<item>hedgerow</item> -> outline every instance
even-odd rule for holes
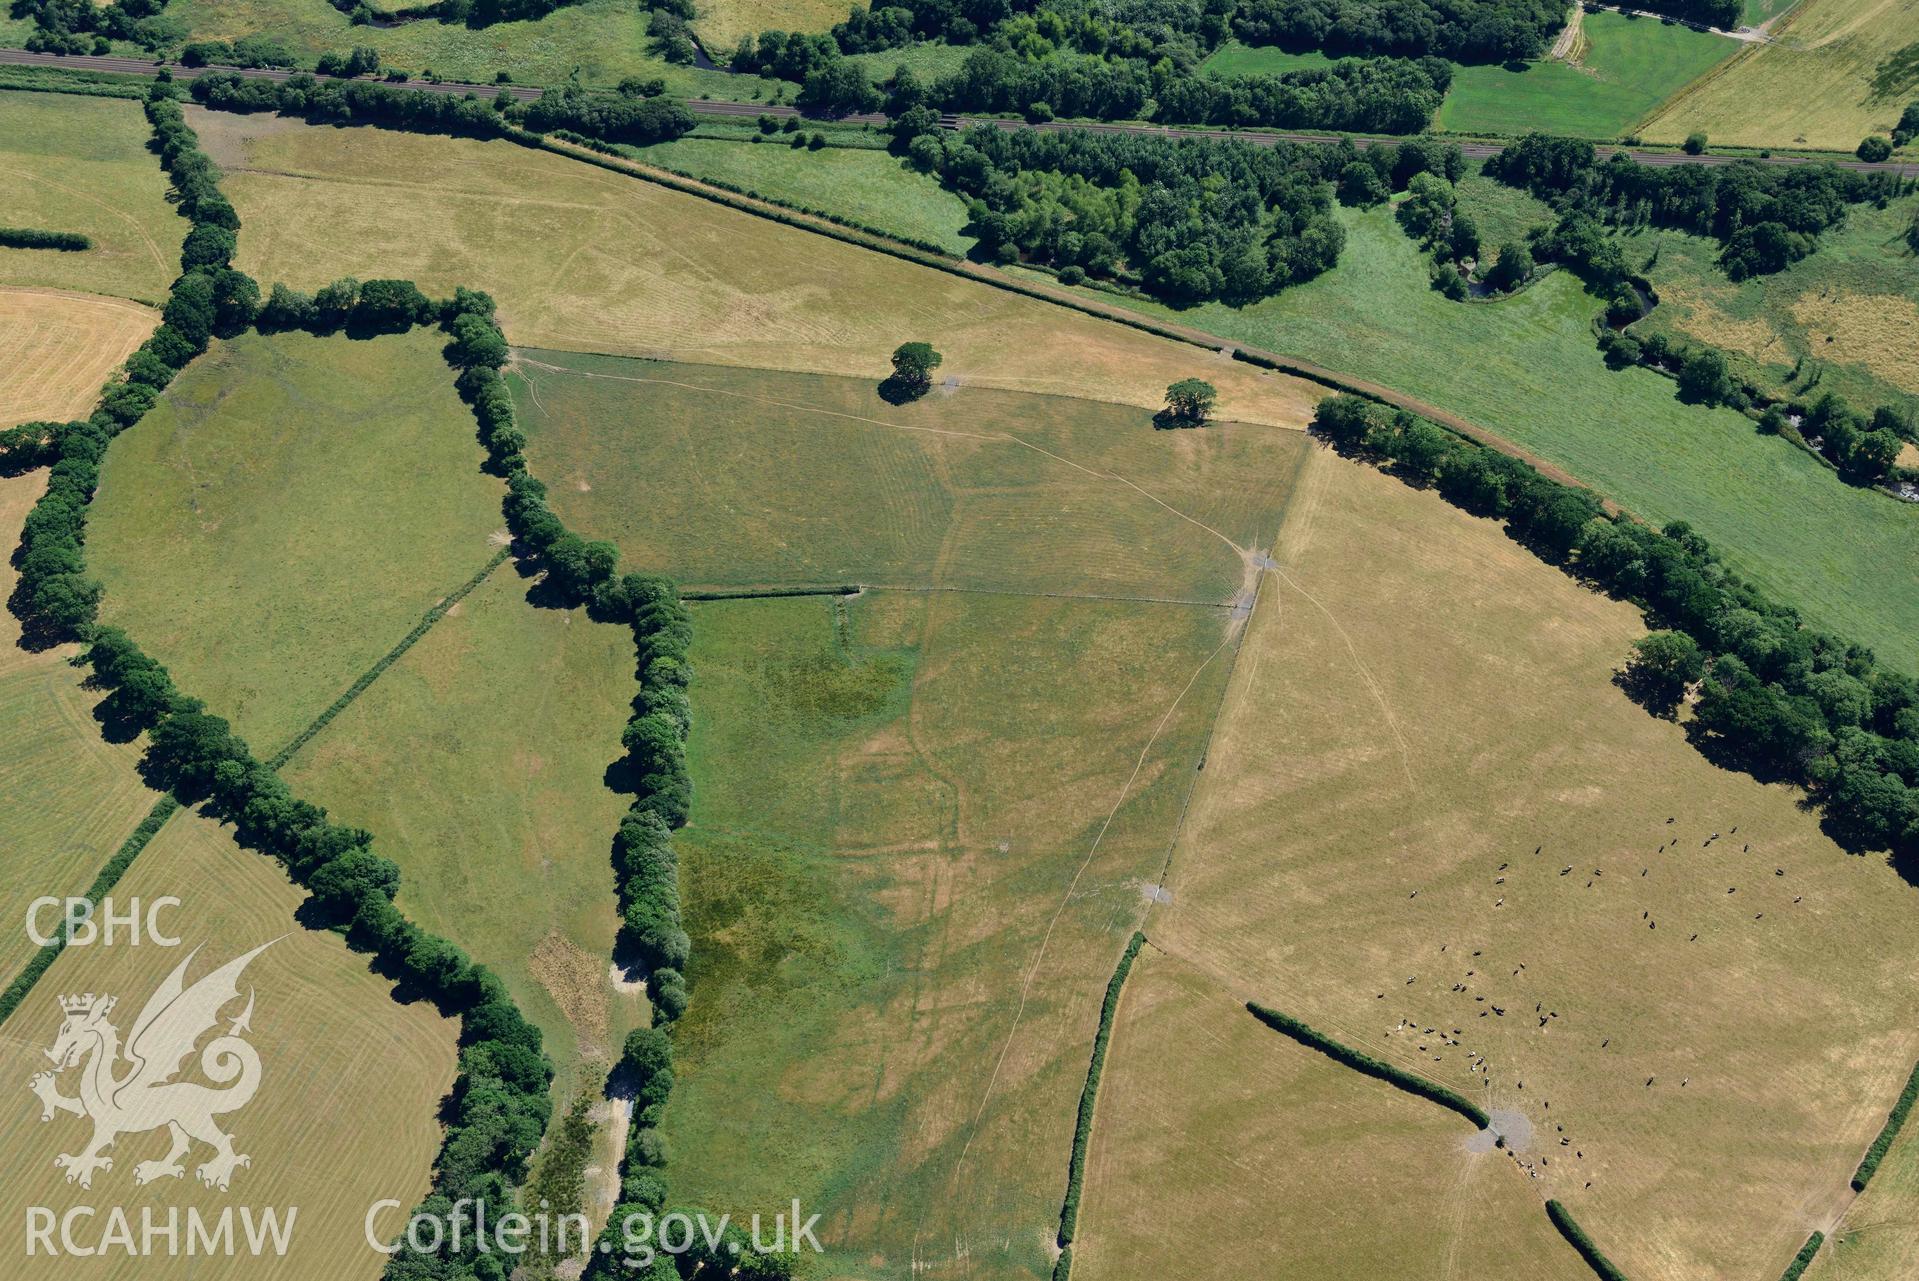
[[[1624,1275],[1599,1249],[1559,1201],[1548,1199],[1546,1209],[1552,1223],[1603,1281],[1626,1281]]]
[[[1821,1247],[1825,1238],[1822,1232],[1814,1231],[1781,1276],[1780,1281],[1798,1281],[1810,1265]]]
[[[1862,1191],[1870,1181],[1891,1145],[1902,1129],[1919,1097],[1919,1064],[1916,1064],[1879,1134],[1871,1145],[1851,1181],[1854,1191]]]
[[[1097,1101],[1098,1090],[1115,1017],[1125,981],[1146,939],[1143,933],[1136,931],[1125,948],[1106,989],[1086,1080],[1080,1098],[1069,1168],[1069,1183],[1062,1207],[1057,1242],[1062,1248],[1069,1247],[1074,1239],[1087,1155]]]
[[[145,105],[157,152],[174,185],[180,210],[193,224],[161,325],[102,394],[101,406],[89,420],[38,428],[5,441],[9,461],[16,450],[51,452],[48,487],[23,525],[18,584],[10,603],[30,644],[82,640],[94,684],[109,690],[109,713],[148,739],[140,770],[168,794],[102,872],[89,896],[104,895],[179,804],[201,804],[210,815],[232,821],[238,843],[272,856],[310,893],[311,910],[344,929],[350,947],[373,954],[375,967],[460,1021],[459,1072],[444,1110],[445,1128],[429,1202],[491,1202],[494,1219],[512,1208],[512,1192],[549,1122],[551,1069],[538,1030],[521,1015],[500,979],[448,941],[419,929],[394,907],[399,868],[373,850],[371,833],[330,822],[324,809],[295,797],[270,764],[259,761],[227,722],[178,689],[168,672],[122,631],[96,624],[100,586],[85,575],[83,552],[86,512],[109,441],[150,409],[159,391],[218,334],[235,333],[255,319],[258,286],[228,265],[240,220],[219,190],[216,172],[163,83],[155,85]],[[387,1276],[475,1275],[477,1255],[471,1242],[426,1261],[405,1246],[388,1262]],[[58,951],[44,948],[1,1000],[10,1012]],[[376,307],[408,307],[419,292],[406,282],[386,282],[394,287],[375,293]]]
[[[92,240],[84,234],[32,228],[0,227],[0,247],[28,249],[43,249],[72,252],[86,251],[92,247]]]
[[[1382,1061],[1324,1035],[1301,1021],[1253,1002],[1246,1002],[1249,1012],[1273,1029],[1349,1067],[1456,1112],[1483,1129],[1490,1125],[1490,1117],[1484,1110],[1459,1093],[1394,1065]]]

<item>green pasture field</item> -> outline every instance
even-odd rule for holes
[[[1919,260],[1906,244],[1905,233],[1919,212],[1919,198],[1906,198],[1881,211],[1868,206],[1853,207],[1843,228],[1822,235],[1818,251],[1782,272],[1735,283],[1717,266],[1717,243],[1675,231],[1650,230],[1630,237],[1627,252],[1635,265],[1658,256],[1648,272],[1661,303],[1634,331],[1664,331],[1720,348],[1759,386],[1809,399],[1833,390],[1863,408],[1887,403],[1919,411]]]
[[[1302,426],[1323,392],[1312,385],[938,270],[910,263],[561,156],[512,145],[365,129],[322,128],[268,116],[246,116],[187,109],[208,153],[228,171],[222,186],[246,223],[236,265],[260,279],[313,289],[340,277],[409,277],[434,296],[467,284],[496,297],[505,334],[515,345],[883,378],[892,349],[911,336],[930,339],[946,357],[940,373],[970,385],[1079,396],[1155,412],[1170,382],[1199,375],[1217,384],[1221,419]]]
[[[1744,47],[1732,39],[1649,18],[1602,12],[1581,15],[1582,35],[1576,40],[1572,61],[1540,59],[1515,72],[1501,65],[1460,66],[1435,121],[1436,129],[1458,133],[1517,135],[1533,132],[1606,139],[1632,134],[1635,126],[1679,90]]]
[[[677,1085],[665,1117],[674,1197],[729,1213],[770,1212],[794,1196],[819,1213],[834,1277],[955,1276],[962,1265],[999,1277],[1047,1277],[1081,1088],[1105,984],[1165,857],[1225,676],[1226,611],[1203,607],[994,595],[870,592],[861,596],[695,603],[694,817],[678,838],[696,997],[675,1031]]]
[[[75,646],[30,652],[19,647],[19,626],[10,612],[0,611],[0,724],[8,728],[0,740],[0,918],[9,924],[0,937],[0,986],[11,980],[37,948],[25,931],[27,906],[36,898],[82,893],[156,800],[134,771],[136,747],[105,743],[92,713],[101,696],[82,687],[82,673],[69,665]],[[0,478],[0,544],[14,548],[27,512],[44,489],[44,472]],[[0,600],[11,594],[18,574],[0,557]],[[52,914],[41,918],[43,932],[55,928]]]
[[[106,586],[102,620],[125,628],[191,692],[229,719],[262,757],[270,756],[413,628],[428,609],[471,577],[497,550],[500,484],[484,475],[471,412],[458,400],[434,330],[372,340],[249,334],[221,343],[183,372],[149,414],[115,441],[106,458],[88,529],[88,567]]]
[[[335,819],[374,831],[377,849],[401,867],[400,907],[423,928],[454,941],[505,979],[519,1007],[541,1027],[558,1072],[554,1097],[563,1105],[583,1087],[597,1087],[626,1033],[646,1012],[645,994],[617,992],[608,978],[618,917],[610,842],[629,801],[609,787],[604,777],[621,756],[620,738],[634,693],[632,636],[626,628],[590,622],[583,611],[536,608],[525,599],[530,586],[508,561],[295,756],[285,772],[295,793],[327,807]]]
[[[1761,147],[1806,146],[1851,152],[1865,134],[1888,133],[1907,103],[1919,97],[1919,0],[1803,0],[1768,29],[1775,42],[1745,46],[1737,57],[1671,100],[1641,131],[1649,142],[1677,143],[1692,132],[1705,132],[1714,143]]]
[[[69,946],[0,1030],[0,1067],[19,1095],[0,1115],[0,1135],[11,1164],[0,1198],[0,1248],[17,1261],[8,1270],[22,1281],[52,1281],[68,1274],[73,1258],[28,1254],[26,1206],[42,1206],[61,1216],[74,1207],[96,1207],[95,1215],[75,1217],[75,1242],[96,1241],[108,1230],[108,1207],[122,1206],[133,1228],[133,1249],[108,1246],[88,1266],[102,1281],[237,1281],[262,1275],[262,1260],[247,1253],[236,1212],[234,1251],[187,1251],[187,1209],[212,1224],[236,1206],[298,1213],[284,1258],[267,1251],[273,1275],[295,1281],[375,1281],[387,1259],[367,1246],[364,1225],[370,1207],[384,1198],[410,1208],[424,1195],[441,1135],[436,1113],[454,1078],[457,1026],[424,1003],[399,1004],[390,985],[333,932],[303,930],[293,915],[306,897],[269,858],[242,850],[212,820],[182,813],[158,833],[114,890],[118,904],[176,896],[181,904],[161,917],[182,946]],[[58,1113],[46,1124],[25,1083],[50,1065],[44,1055],[62,1022],[57,997],[90,992],[118,998],[111,1020],[124,1038],[148,997],[195,948],[187,983],[263,944],[270,945],[244,970],[239,987],[253,997],[247,1038],[262,1063],[258,1090],[247,1107],[216,1118],[251,1164],[234,1171],[229,1191],[203,1187],[195,1173],[211,1149],[195,1143],[181,1178],[137,1187],[136,1165],[167,1154],[165,1130],[124,1132],[113,1144],[111,1169],[95,1173],[90,1190],[66,1182],[53,1157],[81,1151],[92,1128],[84,1119]],[[171,1209],[180,1215],[177,1247],[160,1237],[140,1251],[143,1206],[163,1230]],[[375,1222],[384,1236],[402,1229],[403,1210]],[[79,1071],[68,1071],[57,1082],[63,1095],[77,1095]],[[197,1053],[186,1059],[185,1079],[201,1080]],[[223,1009],[222,1031],[242,1012],[237,1000]]]
[[[1096,402],[968,388],[894,408],[862,380],[533,351],[523,352],[513,384],[533,470],[548,481],[555,510],[583,536],[613,539],[637,563],[655,566],[696,587],[833,586],[849,583],[931,589],[1018,590],[1227,603],[1245,586],[1243,551],[1265,545],[1275,524],[1273,478],[1289,475],[1305,444],[1296,431],[1225,423],[1196,431],[1156,431],[1141,413]]]
[[[964,203],[930,175],[919,173],[886,151],[831,147],[817,151],[791,148],[786,134],[775,134],[758,143],[688,138],[625,151],[635,159],[753,192],[768,199],[829,212],[910,240],[935,244],[955,254],[967,254],[976,240],[962,232],[968,221]]]
[[[1646,370],[1608,371],[1596,349],[1590,325],[1599,305],[1569,273],[1556,273],[1510,299],[1484,304],[1451,303],[1428,287],[1426,262],[1386,209],[1340,212],[1349,237],[1338,268],[1313,281],[1241,309],[1214,303],[1180,312],[1145,302],[1130,305],[1233,339],[1300,356],[1425,399],[1519,444],[1652,522],[1685,519],[1724,553],[1728,563],[1802,611],[1811,622],[1865,642],[1896,668],[1919,672],[1919,512],[1873,492],[1845,485],[1821,463],[1783,439],[1763,437],[1740,413],[1681,405],[1671,380]]]
[[[1437,1276],[1471,1276],[1487,1281],[1590,1281],[1592,1273],[1552,1228],[1525,1176],[1491,1143],[1470,1151],[1471,1123],[1279,1035],[1253,1017],[1228,988],[1202,970],[1149,945],[1127,979],[1101,1084],[1073,1264],[1074,1275],[1099,1281],[1152,1281],[1191,1274],[1192,1242],[1167,1224],[1204,1222],[1233,1248],[1234,1267],[1241,1275],[1375,1281],[1428,1281]]]
[[[1533,227],[1551,225],[1556,217],[1549,205],[1523,190],[1470,170],[1456,187],[1460,207],[1470,215],[1478,227],[1484,251],[1490,257],[1500,244],[1523,241]]]
[[[179,268],[179,253],[188,225],[166,201],[167,182],[156,158],[145,149],[150,133],[139,104],[129,101],[58,94],[0,91],[0,224],[81,233],[93,240],[93,249],[75,253],[0,247],[0,285],[40,286],[114,295],[155,304],[162,303]]]
[[[1796,790],[1716,767],[1688,743],[1684,726],[1648,716],[1609,681],[1643,626],[1634,607],[1597,595],[1511,540],[1500,527],[1370,468],[1319,450],[1299,478],[1172,861],[1166,896],[1143,926],[1152,945],[1190,963],[1236,996],[1284,1010],[1334,1038],[1530,1124],[1497,1159],[1532,1197],[1560,1199],[1627,1277],[1777,1277],[1814,1227],[1829,1227],[1851,1199],[1847,1181],[1906,1080],[1919,1046],[1919,1003],[1910,964],[1919,937],[1914,888],[1878,857],[1849,856],[1831,842]],[[1271,1212],[1269,1238],[1311,1237],[1327,1207],[1301,1198]],[[1116,1065],[1129,1053],[1124,1027],[1115,1040]]]
[[[935,42],[926,42],[899,49],[849,55],[849,60],[865,68],[876,84],[889,81],[899,66],[908,66],[923,83],[956,70],[973,51],[972,47]],[[834,21],[844,21],[845,15],[843,8]]]
[[[1336,60],[1317,50],[1295,53],[1286,51],[1274,46],[1249,46],[1229,38],[1204,60],[1202,69],[1224,77],[1247,75],[1276,74],[1307,67],[1323,67],[1332,65]]]
[[[479,28],[427,19],[385,28],[354,24],[325,0],[174,0],[166,14],[188,24],[189,38],[234,40],[251,34],[275,37],[296,57],[310,64],[318,55],[366,45],[378,50],[384,63],[420,76],[430,71],[445,79],[490,84],[502,68],[522,84],[563,84],[577,71],[585,85],[611,85],[628,76],[664,77],[673,93],[731,100],[750,96],[758,81],[671,64],[651,52],[646,10],[624,0],[591,0],[557,9],[539,20],[501,23]]]

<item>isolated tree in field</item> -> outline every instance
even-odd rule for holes
[[[1216,387],[1196,377],[1177,381],[1167,387],[1165,417],[1177,423],[1197,425],[1204,422],[1213,410],[1217,397]]]
[[[1658,715],[1672,716],[1688,686],[1700,679],[1705,671],[1701,650],[1689,635],[1674,631],[1655,631],[1637,641],[1621,675],[1621,684],[1632,696]]]
[[[1888,139],[1872,134],[1862,140],[1855,151],[1860,160],[1870,163],[1879,163],[1888,159],[1892,152],[1892,144]]]
[[[882,392],[892,399],[911,399],[923,395],[930,389],[932,372],[944,362],[942,355],[925,342],[908,342],[900,345],[891,355],[893,373],[882,385]]]
[[[1689,155],[1699,155],[1705,152],[1709,140],[1704,132],[1695,132],[1687,136],[1682,144],[1682,150]]]

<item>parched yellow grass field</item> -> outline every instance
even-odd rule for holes
[[[119,299],[41,289],[0,287],[0,428],[32,420],[62,421],[87,415],[109,374],[158,327],[160,313],[143,305]]]
[[[158,798],[134,773],[135,748],[104,743],[91,713],[101,696],[82,687],[82,673],[67,664],[76,647],[30,652],[18,647],[19,627],[11,612],[0,608],[0,723],[8,727],[0,740],[0,922],[0,984],[10,980],[36,948],[24,929],[27,905],[37,898],[81,893]],[[15,547],[24,518],[45,487],[43,471],[0,480],[0,545]],[[5,557],[0,557],[0,601],[11,593],[18,576]],[[42,929],[51,929],[51,917],[42,919]]]
[[[680,192],[509,143],[438,138],[189,109],[193,125],[228,173],[222,185],[246,222],[237,265],[262,280],[311,289],[338,277],[407,276],[437,296],[460,284],[485,288],[498,299],[506,336],[517,345],[880,379],[894,346],[913,337],[931,341],[946,357],[939,376],[990,387],[1063,394],[1157,410],[1173,380],[1201,375],[1218,385],[1220,417],[1287,426],[1303,425],[1322,392],[1313,386],[1194,348],[746,214]]]
[[[1774,43],[1750,45],[1672,100],[1638,131],[1649,142],[1676,142],[1695,131],[1705,131],[1713,142],[1745,146],[1795,145],[1850,150],[1868,133],[1888,133],[1905,105],[1919,94],[1919,0],[1805,0],[1771,27]]]
[[[1848,856],[1827,840],[1793,791],[1714,768],[1686,744],[1680,727],[1648,717],[1607,682],[1641,625],[1633,609],[1586,591],[1482,522],[1376,472],[1322,452],[1307,469],[1274,555],[1170,873],[1171,905],[1154,908],[1147,935],[1242,998],[1278,1007],[1353,1045],[1532,1120],[1537,1194],[1561,1198],[1626,1274],[1640,1280],[1776,1275],[1813,1228],[1829,1228],[1848,1200],[1847,1180],[1919,1052],[1919,1003],[1909,959],[1919,948],[1919,894],[1879,860]]]
[[[1919,396],[1919,303],[1898,296],[1850,294],[1839,297],[1807,296],[1794,303],[1793,315],[1805,327],[1809,340],[1817,344],[1831,343],[1849,359],[1869,367],[1899,389]]]
[[[49,287],[115,295],[159,305],[179,270],[179,253],[188,225],[166,201],[167,181],[156,157],[146,150],[149,129],[138,102],[69,95],[0,91],[0,225],[83,233],[94,241],[93,249],[77,252],[0,248],[0,284]]]
[[[401,867],[400,908],[423,927],[454,941],[502,976],[520,1007],[541,1029],[558,1071],[554,1097],[563,1108],[581,1086],[598,1086],[627,1031],[645,1018],[645,996],[616,991],[608,978],[618,920],[610,842],[630,799],[607,788],[602,776],[621,755],[620,737],[636,690],[630,630],[589,621],[582,610],[536,609],[524,600],[527,586],[510,563],[501,566],[292,759],[284,773],[296,793],[327,807],[336,819],[374,831],[378,850]]]
[[[1551,1226],[1529,1179],[1503,1151],[1468,1149],[1474,1127],[1458,1116],[1351,1070],[1265,1027],[1209,975],[1148,945],[1128,977],[1110,1045],[1089,1154],[1072,1274],[1083,1281],[1156,1281],[1193,1274],[1195,1257],[1230,1258],[1232,1275],[1338,1281],[1589,1281],[1591,1272]]]
[[[176,817],[148,846],[114,892],[121,902],[174,895],[183,905],[163,920],[183,938],[182,947],[69,947],[0,1031],[0,1071],[12,1085],[0,1124],[9,1170],[0,1199],[0,1247],[13,1261],[8,1274],[29,1281],[72,1276],[72,1258],[26,1257],[26,1207],[97,1206],[99,1214],[76,1225],[80,1237],[104,1232],[109,1207],[124,1206],[138,1233],[140,1208],[196,1210],[210,1218],[231,1206],[298,1208],[287,1257],[188,1257],[183,1244],[176,1256],[132,1257],[116,1250],[87,1263],[103,1279],[280,1277],[316,1281],[377,1277],[384,1259],[365,1244],[362,1224],[374,1201],[391,1198],[410,1208],[424,1192],[441,1135],[434,1115],[455,1071],[455,1026],[424,1004],[396,1004],[389,985],[332,933],[306,931],[292,920],[304,896],[269,859],[240,849],[209,819]],[[228,1193],[204,1188],[192,1172],[208,1151],[196,1145],[184,1179],[135,1188],[134,1165],[166,1155],[165,1133],[124,1134],[113,1147],[113,1169],[96,1174],[90,1191],[65,1183],[53,1157],[80,1150],[91,1130],[84,1120],[60,1113],[43,1125],[38,1101],[25,1090],[61,1024],[57,996],[91,991],[119,998],[113,1020],[124,1036],[148,995],[196,947],[187,982],[255,947],[270,943],[241,978],[255,998],[249,1038],[262,1060],[261,1084],[250,1105],[219,1119],[252,1164],[236,1171]],[[200,1080],[197,1055],[187,1060],[182,1079]],[[60,1079],[63,1093],[75,1094],[77,1072]],[[223,1030],[241,1008],[236,1003],[220,1022]],[[400,1222],[397,1211],[381,1224],[390,1231]]]
[[[848,5],[841,0],[699,0],[696,6],[698,16],[691,25],[714,58],[723,60],[731,53],[742,36],[757,36],[759,32],[770,29],[794,32],[823,32],[847,18]]]

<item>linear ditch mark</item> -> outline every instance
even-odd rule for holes
[[[501,548],[482,569],[426,613],[418,624],[395,646],[379,659],[321,713],[268,760],[269,767],[277,771],[395,663],[456,605],[486,580],[511,554],[510,545]]]
[[[84,897],[95,907],[118,882],[138,855],[181,806],[171,794],[165,794],[96,876]],[[18,1007],[65,947],[69,932],[64,926],[58,939],[42,947],[0,995],[0,1024],[4,1022]]]
[[[1138,955],[1147,940],[1143,932],[1135,931],[1122,955],[1106,990],[1087,1075],[1080,1100],[1070,1161],[1068,1187],[1062,1205],[1057,1241],[1061,1251],[1052,1274],[1052,1281],[1068,1281],[1071,1269],[1071,1245],[1074,1240],[1099,1086],[1124,985]]]
[[[681,592],[682,599],[689,601],[717,601],[817,597],[852,597],[869,591],[929,594],[969,594],[1026,598],[1157,604],[1224,610],[1235,609],[1239,601],[1060,591],[1044,591],[934,584],[910,584],[867,583],[817,586],[691,590]]]

